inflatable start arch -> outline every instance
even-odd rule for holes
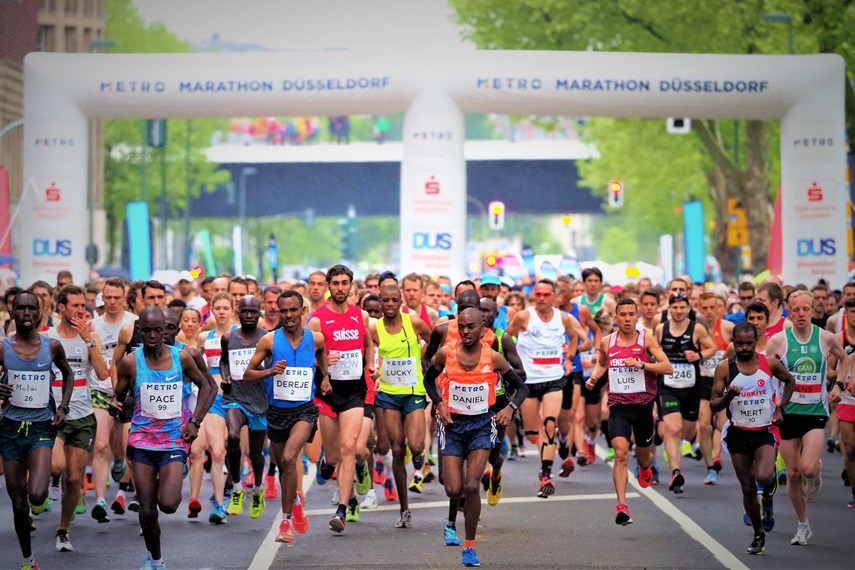
[[[790,282],[812,282],[821,276],[839,284],[847,275],[844,121],[844,61],[836,55],[776,56],[500,51],[396,53],[380,52],[98,55],[32,53],[25,60],[25,191],[17,228],[23,283],[30,283],[43,273],[69,269],[76,275],[86,274],[85,250],[88,240],[86,208],[88,118],[176,118],[280,115],[404,114],[404,154],[401,171],[400,244],[401,270],[462,276],[464,270],[466,193],[464,150],[464,112],[656,118],[781,119],[781,136],[784,276]]]

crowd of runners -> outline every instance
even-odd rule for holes
[[[762,554],[775,523],[775,493],[783,485],[799,521],[790,545],[805,545],[812,536],[807,505],[821,488],[822,454],[839,451],[845,483],[855,479],[855,383],[849,378],[850,358],[855,349],[855,281],[835,292],[824,282],[783,286],[774,276],[761,284],[697,284],[684,277],[659,285],[647,279],[612,288],[595,266],[584,270],[580,278],[541,279],[523,291],[492,274],[454,284],[446,277],[376,273],[357,280],[349,267],[337,265],[300,280],[262,287],[254,278],[228,275],[198,279],[183,271],[176,284],[109,278],[81,287],[64,271],[53,285],[44,281],[4,292],[8,315],[2,345],[0,455],[25,570],[37,569],[30,540],[40,513],[59,510],[55,549],[71,553],[73,519],[87,513],[101,524],[135,510],[146,548],[143,570],[164,569],[158,515],[181,510],[184,478],[190,478],[186,516],[222,526],[248,508],[250,518],[260,518],[269,499],[281,502],[282,518],[275,541],[286,543],[310,529],[301,479],[314,471],[318,484],[334,488],[328,531],[342,533],[382,500],[400,505],[399,530],[414,526],[408,498],[436,480],[448,496],[448,518],[436,531],[446,546],[462,546],[462,566],[479,566],[475,539],[483,487],[489,506],[501,503],[503,462],[535,453],[541,462],[526,491],[546,500],[557,491],[553,480],[601,460],[613,463],[617,525],[633,523],[626,496],[630,479],[644,488],[661,483],[677,495],[690,485],[715,485],[728,457],[741,487],[743,522],[753,530],[747,554]],[[680,466],[687,457],[706,463],[704,480],[688,481]],[[598,454],[595,443],[602,434],[608,446]],[[210,492],[202,492],[205,471],[210,472]],[[92,492],[96,502],[88,507],[83,496]],[[667,464],[656,462],[658,445]],[[462,541],[456,524],[463,513]],[[847,505],[855,508],[855,490]]]

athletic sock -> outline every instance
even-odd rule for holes
[[[339,503],[336,513],[336,515],[340,518],[345,518],[347,509],[347,505]]]
[[[454,529],[456,530],[456,521],[447,520],[446,527]]]
[[[355,498],[357,497],[352,497],[348,502],[348,506],[352,507],[357,506],[359,504],[357,499]]]
[[[283,514],[283,518],[286,520],[291,520],[292,518],[292,514],[290,513],[286,513],[288,514]]]
[[[553,460],[542,460],[542,467],[541,471],[542,473],[542,477],[549,478],[551,479],[551,473],[553,465]]]
[[[298,505],[302,504],[302,500],[301,499],[300,494],[295,494],[295,498],[293,503],[294,505]]]
[[[475,540],[471,540],[465,539],[464,542],[464,549],[468,548],[472,548],[474,551],[476,541]]]

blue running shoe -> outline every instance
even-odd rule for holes
[[[459,546],[462,544],[458,537],[457,538],[456,529],[448,526],[444,526],[444,538],[446,546]]]
[[[304,452],[301,457],[302,460],[303,472],[304,475],[308,475],[308,471],[309,467],[308,464],[308,460]]]
[[[743,518],[742,519],[745,526],[751,526],[751,524],[752,524],[749,516],[747,512],[743,514]]]
[[[763,510],[762,521],[762,525],[765,532],[771,532],[774,528],[775,524],[775,520],[773,511],[773,507],[764,507]]]
[[[321,475],[320,463],[316,464],[317,467],[316,472],[316,481],[318,485],[325,485],[327,482],[327,480],[323,478],[322,473]]]
[[[477,559],[475,550],[472,548],[465,548],[462,552],[462,565],[465,567],[479,567],[481,562]]]

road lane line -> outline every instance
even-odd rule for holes
[[[553,502],[599,500],[614,500],[614,494],[590,494],[588,495],[562,496],[553,496],[546,500],[536,497],[512,497],[502,498],[500,504],[540,503],[545,505]],[[410,510],[433,508],[447,508],[449,504],[447,499],[443,501],[419,502],[410,504]],[[387,511],[399,511],[400,508],[398,504],[381,505],[379,507],[364,511],[368,513]],[[332,512],[331,507],[327,509],[323,509],[307,510],[306,515],[328,515]],[[640,494],[631,492],[627,494],[627,498],[639,498]]]
[[[281,506],[281,499],[276,499],[276,507],[279,512],[267,534],[249,566],[248,570],[269,570],[273,563],[281,543],[274,542],[278,533],[280,524],[282,519]],[[304,475],[302,488],[304,497],[307,493],[315,480],[316,470],[316,465],[309,463],[309,473]],[[297,468],[303,468],[298,462]],[[277,482],[278,480],[278,470],[277,472]]]
[[[632,471],[628,470],[628,482],[642,495],[649,499],[658,508],[678,524],[690,537],[698,542],[705,548],[725,567],[731,570],[750,570],[747,566],[687,515],[681,511],[661,494],[651,487],[644,489],[638,483]],[[605,462],[606,452],[599,444],[596,448],[596,455],[613,470],[613,464]],[[627,497],[631,496],[628,492]]]

